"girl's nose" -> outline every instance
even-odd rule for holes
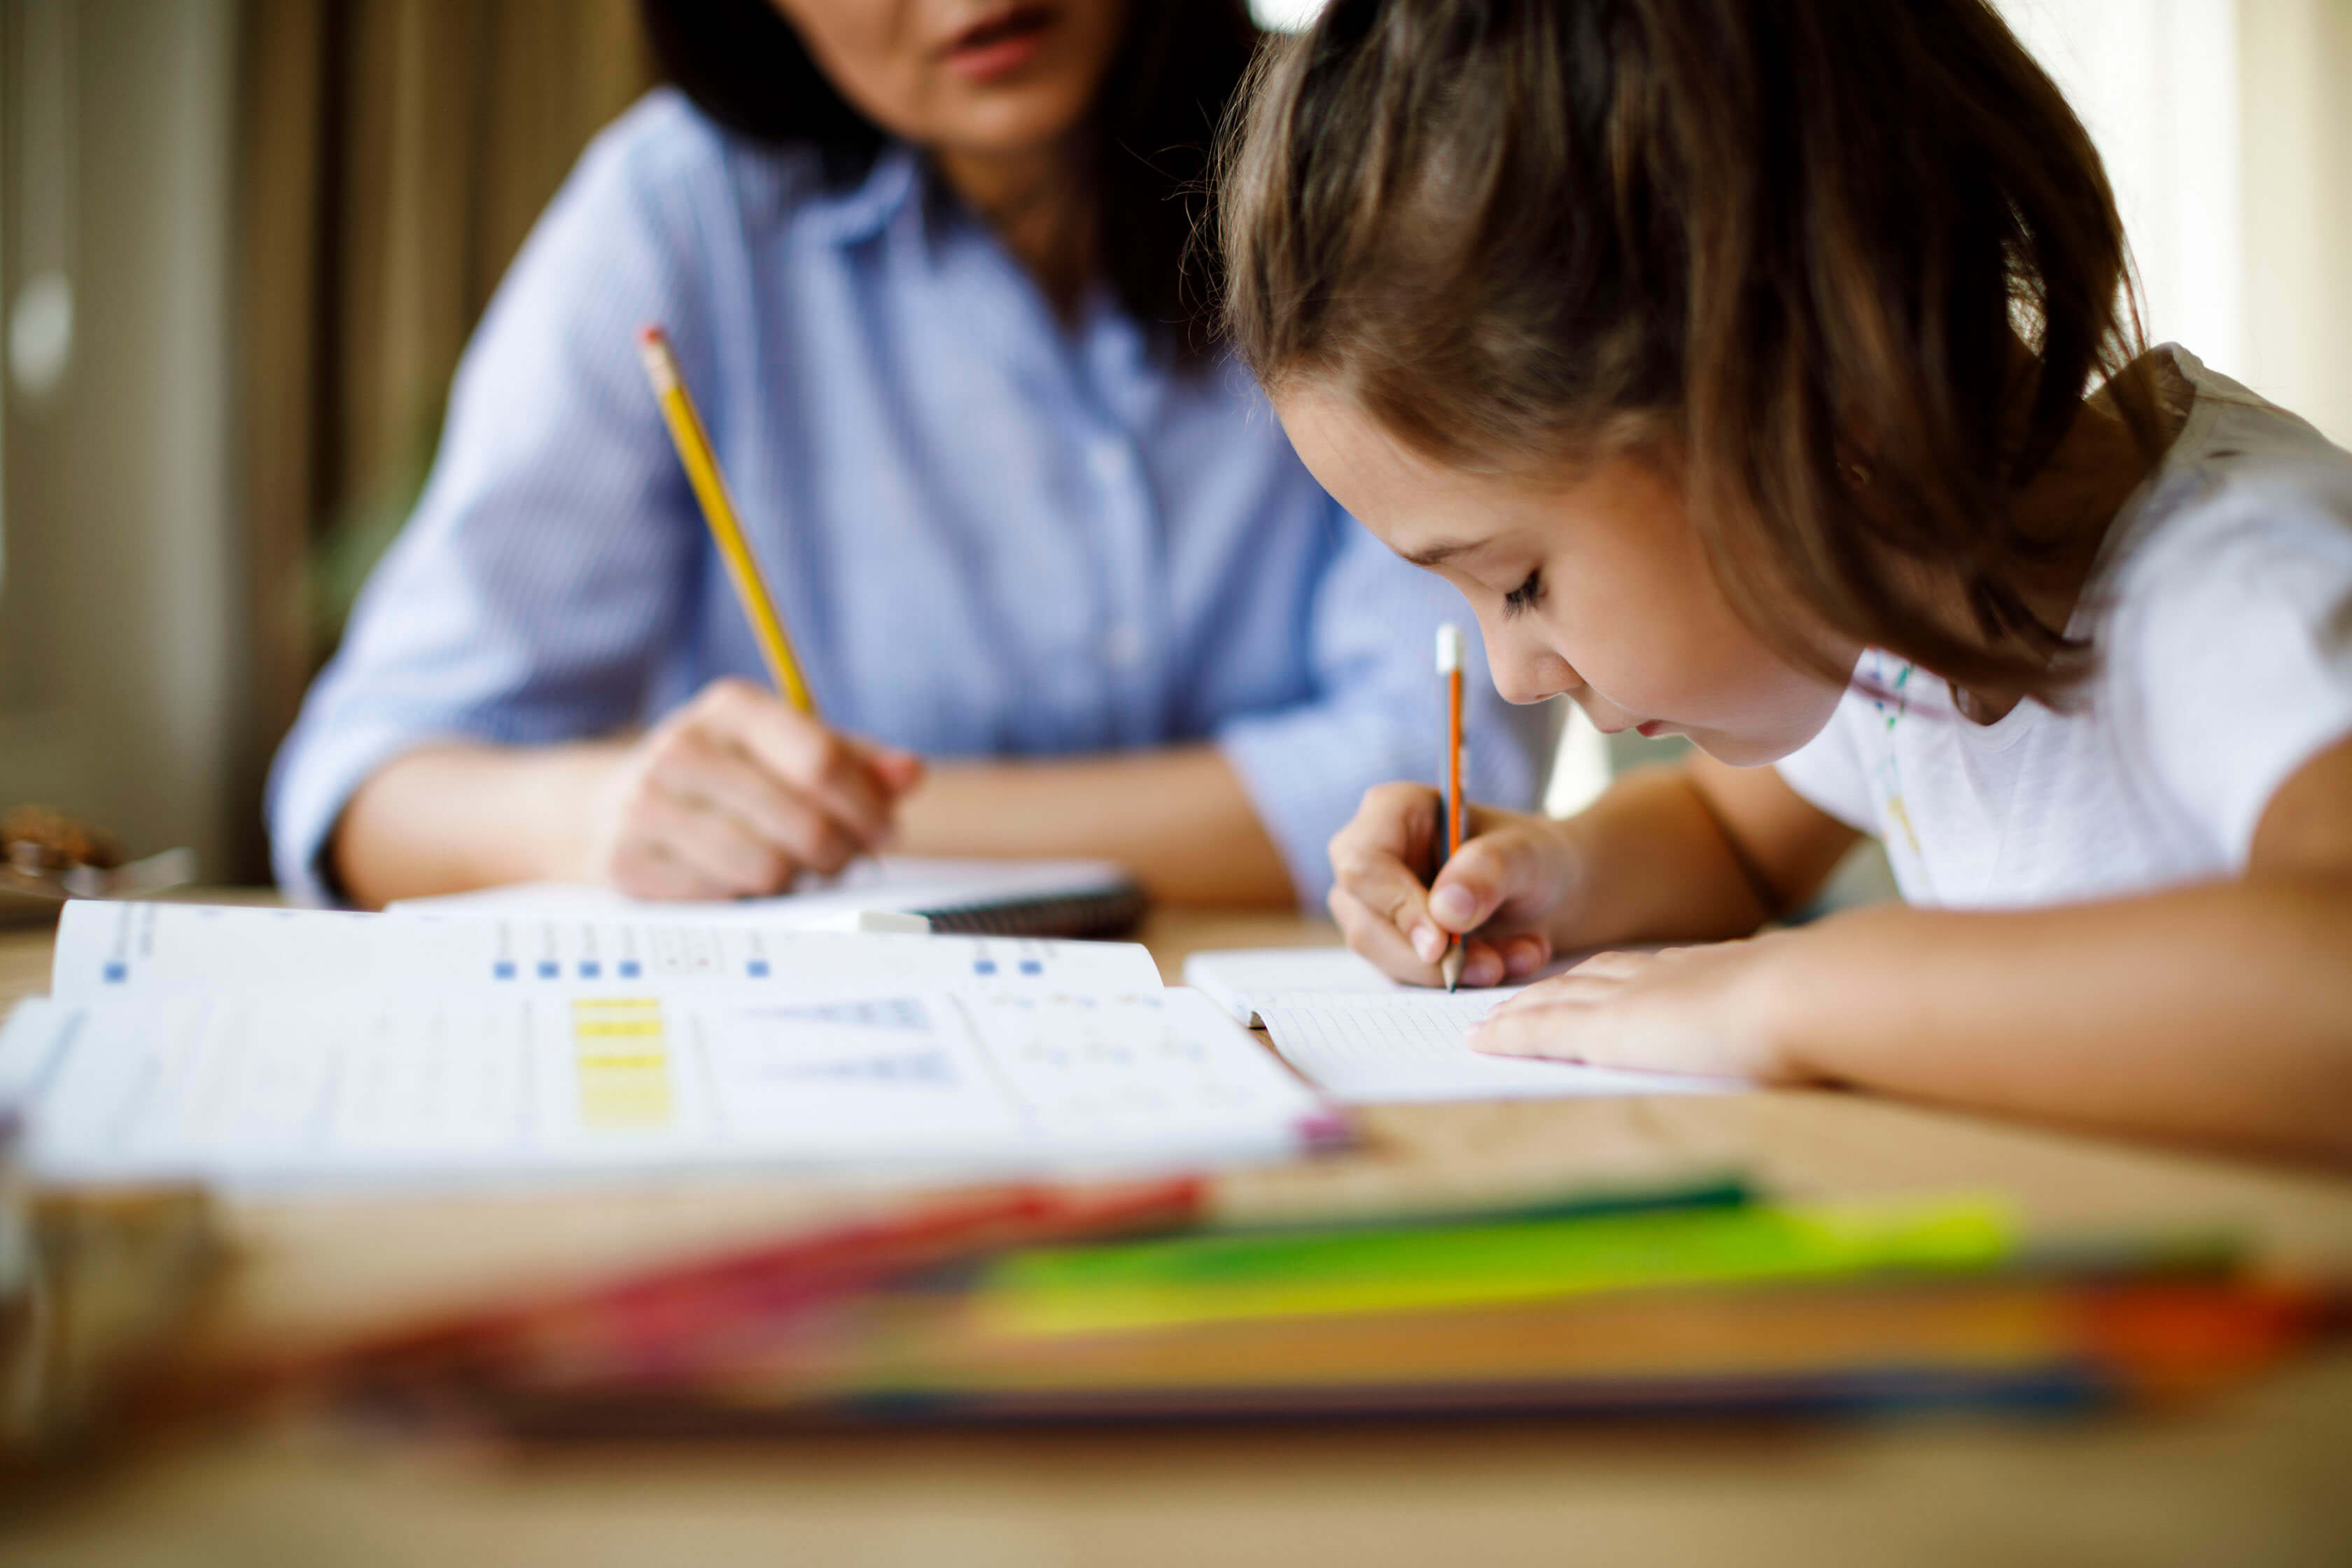
[[[1535,639],[1517,637],[1506,632],[1482,627],[1488,664],[1499,694],[1513,704],[1536,704],[1580,687],[1582,683],[1568,662],[1547,646]]]

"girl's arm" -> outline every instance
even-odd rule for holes
[[[1469,841],[1426,886],[1443,814],[1436,791],[1417,784],[1389,784],[1370,792],[1356,817],[1331,844],[1336,882],[1329,904],[1350,944],[1399,980],[1433,985],[1449,935],[1471,932],[1463,980],[1476,986],[1525,977],[1553,954],[1618,943],[1716,940],[1748,934],[1766,920],[1798,908],[1815,892],[1857,835],[1796,795],[1770,769],[1734,769],[1696,753],[1677,765],[1637,770],[1618,780],[1591,808],[1565,821],[1474,807]]]
[[[2352,1161],[2352,740],[2305,763],[2271,800],[2242,879],[2137,898],[2020,913],[1971,913],[1879,906],[1744,943],[1662,954],[1613,956],[1530,992],[1496,1014],[1480,1048],[1625,1066],[1844,1082],[1959,1104],[2342,1162]]]

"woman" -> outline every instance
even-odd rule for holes
[[[648,30],[672,80],[598,139],[519,257],[460,367],[436,472],[277,763],[270,800],[278,875],[297,891],[363,904],[532,878],[602,879],[645,897],[763,894],[885,843],[912,853],[1107,856],[1171,900],[1318,902],[1328,883],[1323,845],[1371,783],[1436,768],[1428,647],[1449,596],[1361,536],[1302,468],[1246,375],[1211,350],[1209,257],[1185,258],[1205,146],[1255,37],[1233,1],[711,0],[646,5]],[[714,559],[635,354],[635,328],[667,327],[831,728],[796,714],[757,682],[757,648]],[[1524,802],[1535,786],[1536,725],[1485,707],[1473,735],[1483,793]]]

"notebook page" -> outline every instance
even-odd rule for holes
[[[524,883],[460,894],[398,901],[386,912],[448,916],[549,916],[712,924],[754,923],[778,929],[824,928],[860,910],[951,910],[1113,893],[1129,884],[1125,872],[1114,863],[1091,860],[1027,860],[883,856],[860,858],[832,878],[803,878],[787,895],[732,900],[662,901],[633,900],[607,887],[556,882]]]
[[[776,931],[748,924],[711,926],[605,915],[442,919],[299,910],[76,900],[63,910],[53,967],[52,994],[66,1002],[159,990],[283,992],[432,989],[637,988],[652,984],[781,990],[838,985],[986,987],[1000,981],[1033,982],[1069,992],[1157,990],[1158,968],[1141,945],[1029,939]]]
[[[1216,950],[1193,952],[1187,958],[1182,971],[1185,983],[1202,991],[1240,1022],[1253,1026],[1262,1022],[1257,1011],[1258,1000],[1278,994],[1340,992],[1394,994],[1408,989],[1385,975],[1368,960],[1342,946],[1323,948]]]
[[[929,990],[840,984],[825,994],[647,987],[629,995],[486,988],[397,994],[155,990],[74,1005],[43,1000],[21,1006],[0,1033],[0,1076],[29,1102],[31,1167],[54,1180],[104,1181],[193,1178],[261,1189],[378,1184],[464,1187],[505,1180],[746,1167],[998,1174],[1167,1168],[1287,1155],[1339,1136],[1342,1127],[1309,1090],[1197,993],[1160,990],[1077,995],[1044,984]]]
[[[1748,1087],[1739,1080],[1628,1072],[1562,1063],[1485,1056],[1471,1050],[1465,1037],[1469,1027],[1518,987],[1471,993],[1305,994],[1270,996],[1258,1004],[1271,1039],[1282,1056],[1338,1101],[1354,1103],[1727,1092]]]
[[[1184,983],[1205,992],[1239,1021],[1255,1026],[1262,1022],[1262,1003],[1269,997],[1332,993],[1412,994],[1424,990],[1390,979],[1367,959],[1344,947],[1202,951],[1188,956],[1183,972]],[[1580,953],[1559,956],[1543,967],[1534,978],[1543,978],[1567,970],[1588,954]],[[1492,997],[1502,994],[1491,989],[1484,994]]]

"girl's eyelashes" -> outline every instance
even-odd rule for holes
[[[1515,615],[1531,608],[1540,601],[1544,594],[1540,567],[1531,570],[1518,586],[1505,595],[1504,601],[1507,615]]]

